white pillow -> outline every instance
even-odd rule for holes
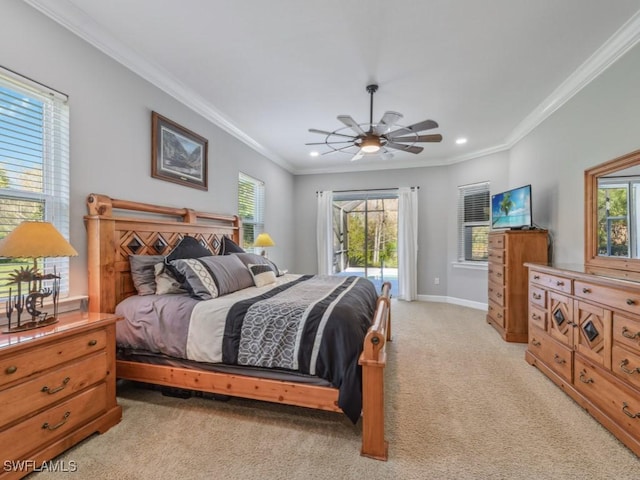
[[[159,295],[162,294],[177,294],[186,293],[186,290],[182,288],[181,284],[165,269],[165,264],[161,262],[155,265],[154,269],[156,285],[156,289],[155,294]]]
[[[264,264],[250,264],[247,266],[250,272],[253,279],[255,287],[260,287],[271,284],[276,282],[276,276],[273,270],[270,265]]]

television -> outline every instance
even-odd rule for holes
[[[531,185],[527,185],[516,188],[493,195],[491,199],[491,225],[492,229],[514,229],[533,228],[531,200]]]

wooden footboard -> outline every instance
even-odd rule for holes
[[[88,214],[85,218],[88,238],[89,307],[91,311],[114,312],[118,302],[135,293],[129,268],[129,255],[165,255],[185,236],[191,236],[217,254],[223,236],[228,236],[238,243],[241,236],[241,222],[237,216],[220,215],[114,199],[104,195],[91,194],[87,200]],[[283,381],[185,368],[149,364],[127,361],[116,361],[116,376],[120,378],[172,387],[267,401],[337,412],[341,411],[337,404],[338,392],[337,388],[316,386]],[[386,362],[385,343],[390,340],[390,283],[385,283],[377,303],[371,327],[366,336],[359,362],[363,372],[362,455],[381,460],[387,460],[387,443],[384,437],[384,369]]]

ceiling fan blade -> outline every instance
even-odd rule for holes
[[[398,112],[390,111],[386,111],[380,121],[376,126],[374,130],[377,135],[383,135],[387,133],[391,130],[392,126],[396,124],[404,116]]]
[[[430,120],[426,120],[407,127],[404,127],[400,129],[390,133],[386,136],[393,138],[410,133],[415,133],[426,130],[427,130],[439,127],[436,121]]]
[[[328,151],[321,154],[321,155],[325,155],[331,153],[342,151],[347,149],[356,147],[356,146],[352,144],[353,145],[348,145],[344,147],[332,149]]]
[[[364,152],[360,149],[351,159],[351,161],[355,161],[360,159],[364,157]]]
[[[427,135],[421,135],[414,137],[393,137],[393,142],[404,142],[408,143],[419,142],[438,142],[442,141],[442,135],[438,134],[431,134]]]
[[[365,135],[365,133],[359,125],[351,116],[345,115],[340,115],[336,118],[339,120],[359,135]]]
[[[305,145],[327,145],[336,144],[353,143],[353,141],[349,140],[344,140],[346,141],[327,142],[319,142],[305,143]]]
[[[420,146],[410,145],[406,145],[398,144],[390,141],[385,144],[385,147],[409,152],[416,154],[421,152],[425,149],[424,148]]]
[[[332,135],[355,139],[358,137],[349,135],[334,132],[330,132],[316,129],[309,129],[308,131],[311,133],[316,133],[325,135],[330,136],[328,135],[334,136]]]

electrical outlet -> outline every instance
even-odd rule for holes
[[[434,283],[435,285],[439,285],[440,284],[440,280],[439,277],[435,277],[434,279]]]

